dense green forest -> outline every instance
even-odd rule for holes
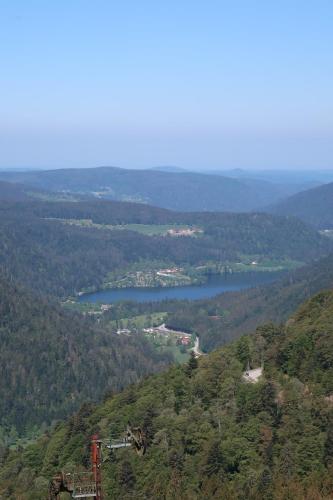
[[[168,326],[200,335],[200,347],[207,352],[254,330],[258,324],[270,320],[281,322],[308,296],[333,284],[333,255],[326,256],[332,249],[332,241],[294,217],[263,214],[193,213],[175,212],[142,204],[106,201],[26,201],[23,189],[21,202],[0,202],[0,460],[3,464],[0,474],[0,498],[38,499],[43,497],[48,478],[57,468],[87,465],[88,436],[95,429],[106,435],[123,431],[126,419],[144,426],[151,452],[140,463],[133,453],[121,454],[105,465],[105,486],[111,497],[174,498],[184,498],[221,497],[221,487],[231,499],[242,490],[247,492],[247,498],[254,498],[258,488],[267,488],[267,498],[275,492],[278,485],[301,499],[311,475],[315,491],[327,488],[326,471],[331,459],[326,457],[327,440],[325,424],[330,416],[323,399],[332,393],[331,371],[323,369],[331,366],[331,345],[319,334],[308,345],[303,336],[320,328],[332,308],[332,295],[322,294],[305,306],[287,326],[262,326],[253,337],[244,338],[220,351],[179,366],[130,388],[100,405],[102,398],[137,383],[149,374],[165,369],[174,360],[170,354],[162,354],[139,332],[130,336],[115,335],[116,326],[122,319],[162,312]],[[173,301],[151,304],[126,303],[115,305],[102,315],[84,315],[59,305],[58,300],[88,287],[100,288],[110,272],[146,262],[199,266],[206,263],[227,264],[255,261],[310,263],[271,286],[222,295],[213,299],[194,302]],[[292,396],[305,383],[306,402],[299,403],[304,411],[316,404],[323,408],[320,417],[309,409],[310,421],[300,423],[312,436],[320,427],[323,447],[314,452],[318,473],[314,478],[295,451],[293,472],[285,485],[280,469],[286,437],[288,451],[297,435],[290,436],[289,426],[295,426],[300,416],[290,415],[279,399]],[[241,373],[247,363],[257,366],[264,360],[266,378],[254,386],[241,382]],[[200,232],[192,237],[173,237],[155,229],[174,225],[199,228]],[[35,444],[26,446],[26,438],[33,440],[46,427],[48,432]],[[58,422],[76,412],[82,404],[81,410],[65,425]],[[154,490],[150,478],[159,477],[159,490]],[[319,358],[311,359],[309,346],[314,346]],[[14,484],[12,470],[19,474],[19,488]],[[24,444],[24,450],[14,450],[17,443]],[[309,356],[300,357],[309,347]],[[237,444],[240,450],[238,455],[233,452]],[[23,492],[30,488],[30,497]]]
[[[9,279],[1,276],[0,282],[0,441],[15,440],[17,434],[27,435],[42,425],[49,425],[52,421],[69,415],[84,402],[90,400],[97,401],[108,391],[115,391],[156,370],[160,370],[173,360],[169,356],[158,354],[144,338],[139,335],[135,337],[121,337],[100,327],[87,317],[67,311],[56,303],[49,301],[18,286]]]
[[[296,194],[278,203],[269,209],[271,212],[283,215],[293,215],[319,229],[333,229],[333,183],[329,183]]]
[[[129,420],[144,429],[148,446],[145,457],[138,457],[133,450],[119,450],[102,464],[103,485],[106,498],[187,499],[218,498],[298,500],[330,499],[333,489],[333,408],[332,403],[333,381],[333,292],[322,292],[303,305],[285,325],[277,326],[270,324],[262,326],[251,336],[245,336],[226,347],[197,360],[191,358],[187,365],[170,368],[166,373],[153,376],[94,407],[86,405],[66,423],[59,424],[51,434],[46,434],[36,443],[19,450],[1,449],[2,468],[0,474],[0,493],[3,498],[29,500],[45,499],[49,477],[59,470],[71,471],[89,467],[89,438],[96,431],[105,439],[122,434]],[[249,363],[251,368],[263,367],[263,374],[256,383],[250,383],[242,377]]]
[[[309,259],[329,250],[329,241],[293,218],[275,217],[263,214],[183,214],[146,206],[114,202],[58,203],[33,202],[29,203],[2,203],[0,220],[1,308],[2,369],[1,398],[1,424],[4,435],[26,434],[35,427],[67,415],[87,399],[99,399],[109,388],[118,389],[142,376],[171,362],[170,356],[160,356],[142,336],[125,339],[109,333],[108,324],[115,319],[128,318],[141,308],[144,315],[158,306],[131,304],[115,307],[97,321],[65,310],[45,296],[50,294],[65,296],[87,286],[99,286],[110,269],[123,266],[128,263],[156,257],[170,261],[200,263],[209,257],[217,259],[237,258],[238,251],[276,254],[281,251],[285,257]],[[201,335],[203,349],[209,350],[235,337],[234,332],[221,334],[225,329],[226,306],[220,306],[222,318],[212,320],[211,316],[217,316],[218,302],[203,302],[198,308],[188,303],[170,302],[163,311],[169,312],[168,323],[191,331],[195,320],[195,331]],[[196,238],[176,238],[144,235],[133,231],[112,231],[66,225],[52,218],[75,219],[89,218],[101,224],[184,223],[192,225],[195,219],[205,233]]]
[[[174,210],[189,211],[224,211],[243,212],[263,207],[286,196],[291,191],[288,186],[284,189],[281,184],[247,179],[234,179],[218,175],[209,175],[201,173],[185,172],[169,172],[153,170],[146,170],[124,169],[112,167],[101,167],[95,168],[46,170],[18,172],[0,172],[0,179],[11,182],[22,183],[35,188],[51,191],[79,194],[86,194],[108,199],[146,203]]]
[[[200,265],[209,261],[223,263],[255,259],[272,259],[280,262],[293,260],[304,262],[328,253],[332,247],[333,242],[294,218],[259,214],[180,214],[144,206],[109,202],[79,203],[4,203],[0,204],[0,266],[7,270],[16,280],[39,291],[64,297],[88,287],[100,288],[109,272],[141,260],[157,260],[172,264]],[[196,224],[204,231],[199,237],[180,237],[150,236],[133,231],[124,230],[119,231],[65,224],[58,219],[90,219],[100,224],[158,224],[175,223]]]

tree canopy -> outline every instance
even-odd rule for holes
[[[137,385],[132,386],[95,407],[84,407],[68,421],[58,425],[54,431],[22,450],[13,450],[3,453],[3,466],[0,474],[1,494],[23,499],[44,499],[49,477],[59,469],[72,471],[77,467],[89,467],[87,448],[91,434],[97,431],[105,438],[122,434],[129,420],[146,429],[149,444],[145,457],[139,457],[130,450],[119,451],[102,465],[103,486],[106,498],[184,498],[199,499],[204,498],[249,499],[266,498],[299,500],[317,498],[329,499],[333,490],[332,403],[333,379],[333,313],[333,292],[322,292],[303,305],[285,325],[262,325],[252,336],[244,337],[226,347],[183,366],[173,367],[164,373],[152,376]],[[263,374],[256,384],[247,382],[243,376],[248,364],[250,369],[263,366]]]

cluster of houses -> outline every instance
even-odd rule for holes
[[[130,336],[132,332],[130,332],[132,331],[126,328],[121,328],[123,329],[118,329],[116,333],[119,335],[123,335]]]
[[[192,337],[190,334],[170,329],[165,326],[165,324],[155,327],[145,328],[143,331],[148,334],[155,336],[162,336],[167,338],[172,337],[176,340],[176,344],[179,345],[190,346],[192,342]]]
[[[178,338],[177,339],[177,345],[190,346],[192,339],[190,335],[184,335]]]
[[[171,236],[192,236],[197,233],[202,233],[203,231],[202,229],[196,228],[172,228],[167,231],[167,234]]]
[[[160,276],[164,276],[166,277],[171,276],[175,274],[179,273],[184,270],[182,268],[174,267],[172,268],[162,269],[156,272],[156,275]]]
[[[162,325],[154,327],[144,328],[143,331],[146,335],[149,335],[155,338],[158,337],[162,337],[166,339],[172,338],[175,341],[176,345],[190,347],[192,344],[193,339],[191,334],[170,329],[165,326],[163,323]],[[130,336],[133,332],[127,328],[122,328],[117,330],[117,334],[120,335]]]

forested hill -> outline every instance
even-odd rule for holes
[[[7,181],[22,183],[29,186],[50,191],[92,194],[99,197],[123,201],[135,201],[180,211],[225,211],[242,212],[261,208],[282,198],[281,188],[267,182],[251,180],[252,181],[234,179],[222,176],[188,172],[170,172],[151,170],[133,170],[110,167],[99,167],[101,168],[65,169],[42,171],[12,172],[0,172],[0,179]]]
[[[98,400],[108,391],[117,390],[166,365],[171,361],[167,356],[161,356],[141,337],[121,337],[100,329],[90,320],[66,311],[55,303],[50,302],[23,289],[4,277],[0,276],[0,427],[0,442],[4,435],[14,438],[17,432],[27,434],[43,423],[50,424],[52,420],[62,418],[69,415],[87,400]]]
[[[198,214],[181,214],[144,206],[109,202],[81,203],[0,203],[0,264],[17,280],[40,291],[61,296],[67,296],[88,287],[100,287],[110,272],[138,262],[156,260],[177,265],[200,265],[209,261],[225,263],[242,259],[274,259],[279,261],[290,260],[305,262],[328,253],[332,247],[332,241],[320,235],[314,230],[295,218],[260,214]],[[131,230],[131,223],[139,224],[184,223],[198,227],[203,231],[196,237],[176,237],[156,235],[150,236]],[[97,224],[88,226],[69,223],[73,219],[90,219]]]
[[[74,195],[66,193],[49,192],[40,188],[37,188],[29,185],[12,182],[0,181],[0,203],[5,202],[21,202],[38,200],[42,201],[46,200],[55,202],[59,202],[87,200],[92,197],[86,197],[83,195],[76,194]]]
[[[236,292],[225,293],[209,300],[196,301],[195,303],[180,303],[169,315],[167,321],[169,327],[194,332],[200,335],[201,347],[208,352],[237,338],[243,334],[251,332],[259,325],[268,321],[279,323],[285,321],[292,312],[305,300],[322,290],[333,288],[333,254],[328,256],[290,273],[273,284]]]
[[[0,181],[0,201],[7,201],[11,202],[16,201],[27,201],[42,195],[42,192],[35,189],[26,185],[8,182]]]
[[[329,183],[321,186],[298,193],[278,203],[270,209],[271,212],[283,215],[292,215],[297,217],[317,228],[322,229],[333,229],[333,183]]]
[[[5,498],[13,498],[41,500],[46,498],[48,479],[59,470],[71,472],[77,467],[89,467],[88,443],[91,435],[97,431],[104,438],[122,434],[129,420],[144,429],[148,445],[146,455],[139,457],[132,449],[118,450],[110,460],[102,463],[102,475],[105,498],[143,498],[147,499],[178,498],[195,500],[221,498],[228,500],[287,499],[299,500],[332,499],[333,486],[333,292],[325,292],[316,296],[303,306],[285,326],[276,327],[269,325],[260,327],[254,335],[242,338],[229,346],[181,367],[175,367],[163,374],[151,377],[138,385],[133,386],[93,409],[85,407],[66,423],[60,424],[51,435],[46,435],[36,443],[18,451],[2,451],[3,464],[0,476],[0,494]],[[249,362],[251,368],[263,367],[263,376],[255,383],[246,382],[242,376]]]

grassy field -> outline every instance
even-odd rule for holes
[[[111,230],[128,230],[133,231],[149,236],[164,236],[168,235],[168,231],[173,230],[188,230],[192,229],[190,225],[170,224],[127,224],[115,225],[101,224],[95,223],[90,219],[59,219],[62,223],[70,225],[74,225],[87,228],[92,228]],[[200,232],[189,235],[189,236],[196,237]]]
[[[287,260],[285,259],[280,261],[267,259],[258,259],[254,256],[245,256],[241,262],[234,263],[230,263],[229,266],[233,272],[246,272],[250,271],[273,272],[292,270],[302,266],[304,263],[299,261]]]
[[[77,302],[77,301],[73,299],[69,299],[61,303],[66,308],[67,308],[83,313],[98,313],[102,314],[101,308],[101,304],[99,303],[81,302]]]
[[[143,328],[147,328],[160,325],[162,323],[163,323],[168,313],[162,312],[156,312],[158,313],[153,313],[149,315],[145,314],[136,316],[129,318],[123,318],[117,321],[111,321],[110,324],[111,327],[116,328],[117,324],[119,328],[126,328],[131,329],[131,326],[133,329],[142,330]]]
[[[113,229],[124,230],[129,230],[137,232],[149,236],[166,236],[170,230],[181,230],[190,229],[190,226],[182,225],[158,225],[150,224],[152,225],[138,224],[126,224],[124,225],[113,226]]]
[[[171,345],[173,346],[162,346],[158,349],[163,352],[167,352],[171,353],[176,363],[182,364],[189,360],[190,355],[189,351],[184,352],[186,353],[181,352],[180,348],[176,345]]]

